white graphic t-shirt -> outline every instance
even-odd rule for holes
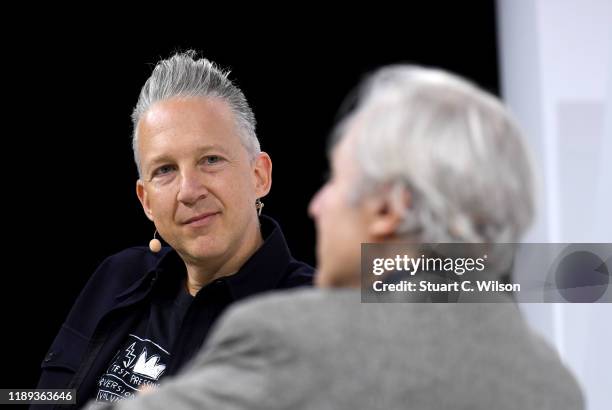
[[[129,334],[127,346],[116,354],[107,370],[98,381],[98,392],[96,400],[111,402],[130,397],[144,386],[150,386],[154,387],[158,385],[158,381],[163,374],[169,360],[170,355],[167,349],[148,339],[143,339],[133,334]]]
[[[179,331],[182,322],[194,298],[181,287],[177,293],[168,297],[159,295],[153,299],[148,309],[110,362],[108,367],[98,380],[97,392],[95,397],[96,401],[105,402],[112,402],[131,397],[145,386],[157,387],[171,360],[171,348]]]

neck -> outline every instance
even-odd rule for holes
[[[259,248],[264,242],[258,225],[257,228],[252,230],[251,234],[245,235],[241,244],[237,251],[228,258],[226,254],[219,256],[217,261],[213,261],[209,260],[202,263],[198,263],[186,262],[187,275],[186,284],[187,291],[194,297],[202,287],[215,280],[222,277],[229,276],[237,272],[244,264]]]

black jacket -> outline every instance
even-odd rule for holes
[[[138,319],[139,315],[145,308],[153,291],[167,281],[176,281],[185,277],[185,267],[175,251],[166,247],[156,255],[144,246],[127,249],[106,259],[97,269],[76,301],[42,363],[42,373],[37,389],[77,389],[77,405],[81,406],[91,398],[98,380]],[[313,268],[294,259],[290,253],[280,227],[271,218],[261,217],[262,232],[265,242],[236,274],[215,280],[201,289],[187,313],[173,347],[173,361],[165,371],[166,376],[175,374],[201,347],[212,325],[229,304],[252,295],[275,289],[283,289],[312,284]],[[43,406],[33,406],[39,410]]]

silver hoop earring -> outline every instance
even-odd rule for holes
[[[264,206],[264,203],[258,198],[256,201],[256,209],[259,217],[260,215],[261,217],[262,210]]]

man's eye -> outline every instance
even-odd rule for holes
[[[205,157],[205,164],[210,165],[212,165],[220,162],[222,159],[220,156],[213,155]]]
[[[174,169],[174,167],[170,165],[165,165],[160,167],[155,170],[153,176],[159,176],[167,174],[173,171]]]

